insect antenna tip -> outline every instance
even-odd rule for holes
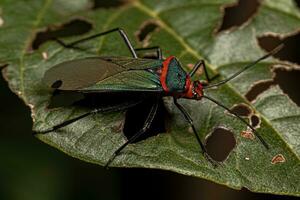
[[[279,52],[284,46],[284,44],[282,43],[280,44],[270,51],[268,55],[273,55]]]

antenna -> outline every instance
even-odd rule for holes
[[[249,68],[255,65],[261,61],[275,54],[282,49],[284,45],[282,44],[280,44],[280,45],[273,49],[272,51],[265,55],[253,62],[249,64],[244,67],[239,71],[232,75],[228,78],[221,81],[217,83],[205,86],[204,85],[204,89],[215,87],[217,87],[226,83],[234,78]]]

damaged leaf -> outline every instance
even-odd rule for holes
[[[300,30],[300,13],[291,0],[265,0],[249,24],[233,31],[224,31],[216,35],[215,33],[222,19],[222,7],[236,2],[232,0],[201,1],[191,0],[184,1],[178,0],[159,1],[147,0],[135,0],[123,6],[109,9],[99,7],[93,10],[89,0],[62,1],[58,0],[21,1],[3,0],[0,6],[2,11],[1,16],[5,23],[0,27],[0,62],[9,66],[2,71],[13,91],[31,108],[34,131],[43,130],[86,112],[88,108],[69,106],[53,109],[48,109],[53,91],[41,82],[44,73],[53,66],[64,61],[95,55],[131,56],[117,33],[82,44],[87,51],[67,49],[52,41],[43,44],[30,55],[27,51],[36,33],[50,26],[65,24],[75,18],[85,19],[94,26],[89,34],[97,33],[117,27],[125,29],[136,48],[139,43],[136,39],[135,34],[145,21],[155,21],[160,31],[153,31],[147,45],[161,47],[165,57],[172,55],[177,56],[184,66],[202,59],[206,59],[210,75],[220,74],[219,80],[228,77],[243,66],[266,53],[258,46],[257,38],[267,33],[286,35]],[[169,117],[166,121],[166,131],[142,141],[129,145],[114,161],[111,165],[117,167],[138,167],[163,169],[210,180],[237,189],[245,187],[252,191],[300,196],[300,163],[299,158],[300,150],[299,123],[300,109],[276,86],[271,87],[255,97],[252,105],[244,96],[256,82],[274,78],[270,67],[279,60],[268,59],[242,74],[231,82],[219,88],[205,92],[229,107],[233,105],[243,103],[250,106],[254,113],[260,116],[260,124],[257,130],[271,147],[267,151],[257,139],[250,140],[241,136],[241,132],[248,129],[237,119],[225,114],[223,109],[206,100],[196,101],[182,99],[181,101],[193,118],[202,141],[217,127],[221,126],[233,132],[237,144],[220,166],[214,168],[201,154],[197,143],[182,115],[166,97],[165,104]],[[104,165],[116,149],[126,141],[122,128],[125,120],[126,112],[117,112],[113,113],[101,113],[81,120],[58,131],[36,136],[46,143],[72,156],[88,162]],[[274,155],[283,154],[286,162],[275,165],[271,163]],[[73,41],[81,36],[69,38],[61,38],[67,41]],[[16,8],[20,8],[23,14],[19,15]]]

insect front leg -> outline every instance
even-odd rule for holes
[[[208,83],[211,81],[210,76],[209,78],[208,72],[206,67],[205,62],[204,60],[200,60],[194,65],[193,69],[189,72],[189,74],[191,78],[202,65],[205,73],[205,75],[206,79]]]
[[[142,128],[130,138],[129,137],[128,141],[118,148],[113,154],[106,164],[105,166],[107,169],[110,164],[115,158],[125,147],[131,143],[132,143],[146,132],[150,127],[157,112],[159,104],[157,100],[152,106],[150,111],[144,123]]]
[[[177,98],[174,97],[173,99],[174,103],[176,106],[180,111],[183,115],[192,128],[194,134],[196,138],[198,143],[200,146],[202,152],[205,158],[215,167],[217,166],[217,163],[209,156],[205,147],[198,135],[192,119],[188,112],[185,109],[182,105],[178,103]]]
[[[190,72],[189,71],[189,75],[191,78],[202,65],[204,71],[207,83],[208,84],[214,79],[218,77],[220,75],[215,75],[214,77],[210,78],[208,72],[206,65],[204,60],[199,60],[194,66]]]
[[[92,39],[106,35],[115,32],[119,32],[120,35],[124,41],[129,50],[134,58],[137,58],[137,56],[136,52],[127,35],[124,30],[123,30],[120,28],[117,28],[113,29],[103,32],[89,36],[75,41],[68,44],[64,43],[62,40],[56,39],[54,40],[56,41],[63,46],[67,48],[73,48],[77,49],[79,48],[74,46],[77,45],[86,41],[88,41]]]

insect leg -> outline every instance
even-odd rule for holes
[[[100,108],[92,110],[91,111],[76,117],[65,121],[60,124],[53,126],[53,127],[43,131],[36,132],[35,134],[44,134],[55,131],[68,125],[73,123],[90,115],[95,114],[101,112],[110,112],[123,110],[136,105],[137,104],[141,102],[131,102],[129,103],[127,102],[120,105],[120,104],[113,106],[104,108]]]
[[[189,74],[191,78],[202,65],[205,73],[206,79],[208,83],[212,80],[211,79],[208,74],[207,68],[206,67],[205,62],[204,60],[200,60],[194,65],[193,69],[189,72]]]
[[[241,121],[245,124],[252,130],[254,134],[260,141],[264,146],[267,149],[269,149],[269,146],[268,145],[264,140],[257,132],[254,127],[249,124],[248,122],[238,115],[222,104],[214,99],[208,96],[203,95],[203,97],[213,102],[219,106],[223,108],[231,114],[238,118]]]
[[[202,152],[203,153],[205,158],[214,166],[215,166],[216,168],[217,164],[208,154],[206,149],[204,145],[201,141],[198,135],[192,119],[188,112],[185,109],[182,105],[178,103],[177,99],[174,97],[173,99],[174,103],[176,106],[180,111],[183,115],[192,128],[194,134],[201,148]]]
[[[233,74],[227,78],[217,83],[204,87],[204,89],[215,87],[217,87],[224,84],[233,79],[242,73],[246,70],[254,66],[258,63],[272,56],[278,52],[282,49],[284,45],[282,44],[280,44],[280,45],[276,47],[268,53],[249,64],[245,66],[241,69]]]
[[[123,39],[126,45],[130,51],[133,57],[136,58],[137,58],[137,55],[125,31],[120,28],[116,28],[114,29],[113,29],[103,32],[89,36],[75,41],[68,44],[66,44],[62,41],[58,39],[55,39],[58,43],[67,48],[74,48],[74,46],[78,44],[92,39],[106,35],[117,31]]]
[[[132,143],[146,132],[150,127],[152,123],[158,109],[158,101],[156,101],[152,106],[150,111],[144,123],[142,128],[130,138],[129,137],[128,141],[121,146],[115,151],[106,164],[105,166],[107,169],[110,164],[115,158],[125,147],[131,143]]]
[[[156,50],[157,57],[158,59],[162,59],[162,52],[160,48],[161,47],[155,46],[153,47],[140,48],[136,48],[135,51],[139,51],[150,50]]]

